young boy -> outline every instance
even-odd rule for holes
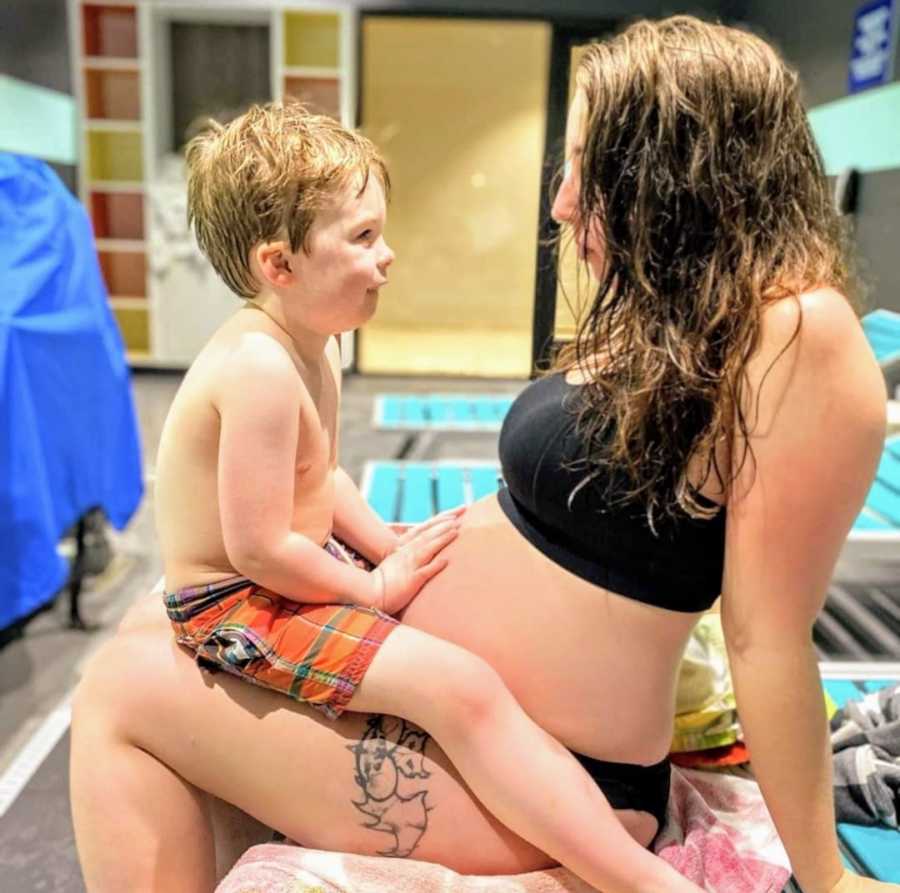
[[[456,515],[444,515],[400,538],[371,510],[337,461],[340,361],[335,334],[358,327],[371,317],[393,256],[383,237],[387,172],[372,144],[326,117],[311,116],[299,105],[255,107],[236,121],[196,137],[187,148],[189,213],[199,244],[223,279],[247,303],[217,331],[190,368],[164,426],[157,464],[157,525],[164,558],[168,612],[181,642],[196,651],[198,658],[263,685],[283,690],[335,717],[345,708],[376,652],[396,624],[392,618],[445,563],[437,554],[456,535]],[[314,663],[305,659],[313,645],[319,650]]]
[[[526,715],[495,673],[476,655],[391,619],[445,563],[439,552],[457,536],[459,513],[441,515],[399,538],[373,513],[336,461],[340,368],[335,336],[370,319],[394,256],[383,238],[388,172],[371,142],[296,104],[270,104],[194,139],[187,150],[189,215],[201,247],[221,277],[246,303],[213,335],[188,372],[164,426],[157,464],[157,519],[165,566],[167,610],[179,642],[195,652],[198,661],[279,691],[336,717],[345,709],[392,713],[416,722],[432,734],[481,801],[511,829],[596,885],[609,878],[593,828],[608,827],[611,806],[575,759]],[[529,766],[509,757],[512,752],[527,755]]]

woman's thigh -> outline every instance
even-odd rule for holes
[[[146,628],[171,629],[171,625],[164,606],[164,588],[160,580],[150,593],[138,596],[129,607],[119,624],[118,632],[126,632]]]
[[[195,786],[235,805],[268,826],[308,847],[368,854],[386,854],[435,861],[465,873],[512,873],[548,866],[548,858],[504,828],[481,808],[430,736],[417,727],[395,717],[348,713],[335,723],[283,696],[226,675],[201,670],[163,627],[151,626],[123,632],[102,647],[86,674],[81,693],[80,715],[89,719],[92,709],[104,712],[128,741],[153,755]]]

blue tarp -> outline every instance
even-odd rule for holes
[[[44,161],[0,152],[0,629],[46,603],[65,582],[68,564],[55,551],[63,532],[92,507],[102,507],[110,521],[121,530],[137,509],[143,492],[139,437],[122,341],[108,303],[86,212]]]

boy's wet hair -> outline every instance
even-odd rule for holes
[[[316,213],[346,187],[363,190],[373,172],[389,193],[389,176],[383,159],[371,140],[347,129],[330,117],[312,114],[299,102],[273,102],[255,106],[225,125],[210,120],[206,129],[189,141],[186,150],[188,177],[188,221],[194,230],[199,246],[221,278],[237,295],[251,300],[260,288],[251,272],[250,255],[254,244],[286,238],[294,252],[308,249],[308,236]]]

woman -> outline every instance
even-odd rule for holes
[[[797,92],[796,78],[763,42],[743,32],[679,17],[633,25],[617,38],[588,48],[580,67],[566,137],[566,171],[553,207],[554,219],[569,226],[600,287],[571,349],[563,351],[554,374],[530,385],[512,408],[500,439],[507,490],[468,509],[447,568],[408,606],[403,621],[459,644],[491,662],[528,713],[586,764],[635,838],[646,845],[657,831],[655,802],[666,793],[660,773],[671,737],[675,679],[682,649],[698,616],[719,594],[738,703],[760,784],[804,892],[899,890],[843,871],[835,837],[824,707],[810,631],[843,541],[864,499],[883,445],[884,385],[851,307],[840,232]],[[546,866],[549,859],[501,827],[474,801],[428,735],[397,719],[353,715],[333,725],[271,693],[202,673],[170,640],[168,625],[156,604],[138,614],[92,663],[78,692],[73,727],[72,797],[78,845],[90,889],[208,890],[214,879],[214,854],[204,790],[308,846],[365,853],[384,852],[440,862],[464,873],[511,873]]]

